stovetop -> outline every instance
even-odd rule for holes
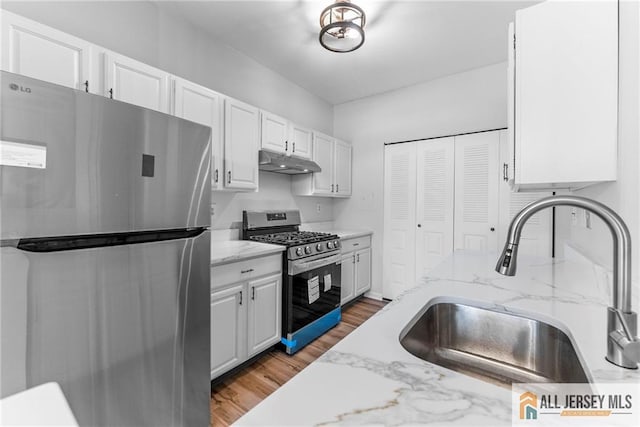
[[[294,246],[308,244],[330,240],[337,240],[339,237],[335,234],[319,232],[305,231],[294,231],[290,232],[283,232],[270,234],[266,234],[250,236],[249,239],[260,242],[275,244],[285,245],[289,247]]]
[[[243,211],[243,222],[242,233],[243,239],[266,243],[282,245],[287,246],[286,259],[290,261],[316,256],[333,255],[341,248],[339,236],[331,233],[306,231],[299,231],[301,220],[299,211],[290,210],[288,211]]]

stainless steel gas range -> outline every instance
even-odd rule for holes
[[[243,239],[287,246],[283,258],[283,328],[281,341],[289,355],[294,353],[340,322],[341,269],[340,240],[337,235],[327,233],[300,231],[300,211],[243,211]]]

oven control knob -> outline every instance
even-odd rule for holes
[[[306,246],[304,249],[305,253],[307,254],[311,254],[311,250],[310,246]]]
[[[334,246],[336,249],[340,247],[339,241],[337,240],[335,241],[334,242]]]
[[[327,248],[329,249],[333,249],[333,243],[331,242],[327,242]]]
[[[302,247],[298,247],[297,249],[296,247],[296,255],[300,256],[303,255],[303,249]]]
[[[319,252],[323,250],[322,245],[323,244],[319,243],[316,246],[316,250]]]

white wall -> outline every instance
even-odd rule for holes
[[[353,143],[353,198],[335,201],[334,214],[338,228],[368,228],[374,231],[372,253],[372,294],[381,295],[382,289],[383,186],[383,143],[388,142],[416,139],[505,127],[507,123],[506,84],[506,63],[500,63],[375,96],[339,105],[334,108],[334,134]]]
[[[333,199],[321,197],[311,197],[293,196],[291,192],[290,177],[282,174],[260,171],[260,188],[259,193],[240,193],[214,192],[212,228],[216,229],[239,228],[243,210],[258,210],[299,209],[301,213],[301,219],[303,223],[333,221]]]
[[[329,134],[333,134],[333,106],[238,51],[220,42],[175,15],[169,14],[155,4],[147,1],[18,2],[2,1],[1,7],[21,15],[161,69],[207,87],[287,118],[300,124]],[[328,221],[333,220],[333,199],[294,198],[287,187],[288,177],[264,178],[265,174],[261,173],[260,191],[235,196],[214,192],[212,198],[221,214],[213,218],[214,226],[221,228],[241,219],[242,208],[265,209],[276,207],[299,208],[305,221],[317,220]],[[316,213],[316,202],[321,204],[321,213]]]
[[[574,194],[595,199],[611,207],[623,217],[632,234],[632,241],[635,245],[633,259],[633,277],[638,281],[640,250],[640,219],[639,200],[640,176],[639,172],[640,118],[640,10],[639,3],[635,1],[620,1],[619,70],[619,115],[618,138],[618,178],[616,182],[599,184],[574,192]],[[612,241],[610,233],[602,221],[592,216],[593,229],[586,229],[584,225],[572,226],[570,222],[570,208],[558,209],[558,230],[561,244],[566,242],[594,261],[610,269],[612,265]]]

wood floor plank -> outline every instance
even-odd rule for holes
[[[230,425],[276,390],[346,336],[385,306],[387,302],[374,300],[369,298],[362,298],[343,309],[341,323],[293,355],[289,355],[279,350],[273,350],[263,355],[251,364],[212,388],[210,408],[211,418],[211,425],[217,427],[225,427]]]

